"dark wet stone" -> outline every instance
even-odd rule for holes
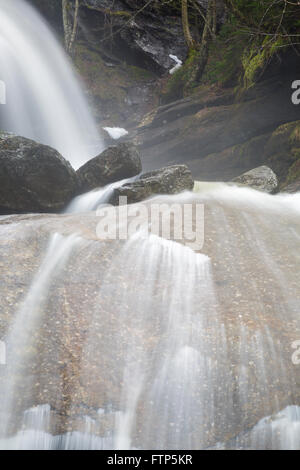
[[[108,148],[98,156],[89,161],[77,171],[81,192],[86,192],[109,184],[117,181],[135,176],[142,171],[141,159],[137,149],[132,143],[122,143],[117,146],[113,146]]]
[[[25,138],[3,133],[0,136],[0,213],[41,212],[57,212],[63,209],[70,201],[76,192],[77,186],[77,180],[76,173],[68,162],[54,149],[50,147]]]

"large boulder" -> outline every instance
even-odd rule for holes
[[[139,153],[136,147],[130,143],[122,143],[117,146],[113,146],[108,148],[98,156],[89,161],[78,170],[77,173],[81,192],[86,192],[109,184],[117,181],[135,176],[143,170]]]
[[[0,213],[38,212],[57,212],[63,209],[70,201],[75,194],[77,189],[77,179],[76,174],[71,166],[55,149],[26,138],[8,134],[0,133]]]
[[[261,166],[245,173],[234,179],[233,182],[239,184],[247,186],[252,188],[258,190],[268,193],[274,193],[278,186],[278,182],[276,174],[267,166]]]
[[[143,174],[139,179],[131,183],[126,184],[114,190],[110,203],[117,205],[119,202],[119,197],[127,197],[127,203],[136,203],[158,194],[176,194],[188,190],[192,190],[194,186],[194,182],[190,171],[186,165],[174,165]]]

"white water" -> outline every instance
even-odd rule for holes
[[[188,449],[213,447],[218,439],[224,448],[258,448],[299,449],[300,424],[297,368],[291,364],[292,341],[299,339],[300,281],[299,263],[300,219],[300,194],[271,196],[251,190],[220,184],[197,184],[197,195],[188,193],[170,198],[170,202],[204,202],[206,211],[205,256],[173,242],[152,236],[147,239],[136,235],[123,246],[117,246],[107,265],[100,255],[102,243],[92,243],[82,258],[76,248],[82,244],[77,236],[54,236],[21,306],[17,309],[6,338],[7,364],[0,386],[0,432],[0,448],[25,449]],[[41,18],[21,0],[0,0],[0,79],[6,82],[7,104],[1,107],[1,123],[6,122],[6,129],[35,138],[56,147],[77,166],[96,153],[89,145],[98,139],[81,92],[63,53]],[[63,388],[69,398],[62,435],[57,427],[55,409],[42,401],[35,390],[36,382],[43,373],[44,355],[38,363],[42,370],[31,369],[33,359],[39,358],[38,334],[42,324],[59,307],[54,302],[67,292],[80,307],[76,310],[84,319],[94,312],[84,334],[85,343],[79,358],[80,385],[88,384],[88,405],[78,412],[77,387],[67,389],[76,374],[66,368],[64,380],[56,390],[58,404],[63,408]],[[75,200],[67,212],[93,211],[97,205],[106,201],[114,185],[86,194]],[[46,333],[51,346],[46,370],[49,374],[49,362],[53,367],[51,380],[62,373],[55,354],[58,340],[68,337],[64,328],[62,333],[56,323]],[[69,262],[78,259],[79,275],[64,272]],[[74,325],[79,321],[66,301],[63,316],[69,314]],[[95,288],[88,297],[83,285],[92,283],[92,274],[96,279]],[[1,229],[4,243],[13,236],[8,227]],[[100,261],[96,273],[89,269],[94,258]],[[80,425],[72,419],[72,413],[80,416]],[[99,400],[102,407],[95,413],[95,405]],[[78,365],[72,355],[71,365]],[[53,303],[47,304],[51,293]]]
[[[10,424],[14,424],[15,415],[17,404],[20,399],[16,393],[17,389],[23,388],[23,393],[28,393],[32,388],[31,378],[24,373],[25,368],[29,365],[35,350],[35,335],[42,323],[51,284],[59,275],[66,264],[72,252],[81,242],[80,236],[72,235],[68,237],[62,237],[59,233],[52,236],[43,261],[33,280],[29,291],[16,314],[9,331],[5,340],[7,351],[5,374],[0,388],[2,399],[0,403],[0,436],[5,436],[9,434],[9,428]]]
[[[49,405],[41,405],[32,408],[25,412],[23,417],[22,430],[15,436],[6,439],[0,440],[0,450],[94,450],[113,449],[112,438],[100,438],[91,434],[91,428],[92,420],[85,416],[85,432],[72,432],[61,435],[54,436],[47,432],[51,423],[51,411]]]
[[[212,377],[210,366],[216,359],[214,352],[205,351],[204,327],[210,327],[216,341],[223,342],[223,330],[218,318],[218,311],[211,274],[210,260],[204,255],[198,254],[180,244],[151,235],[145,239],[143,234],[136,234],[124,247],[116,257],[112,266],[105,275],[99,295],[95,303],[95,311],[83,356],[100,360],[100,369],[103,359],[99,354],[98,336],[101,330],[97,327],[101,322],[102,304],[105,297],[118,323],[118,331],[114,332],[110,340],[114,347],[114,368],[119,369],[122,386],[119,409],[116,416],[113,443],[116,449],[144,448],[159,449],[195,448],[201,440],[201,431],[208,417],[203,408],[203,403],[210,400]],[[118,270],[127,272],[127,285],[120,283],[116,290],[109,287],[114,284]],[[82,381],[89,382],[91,378],[89,370],[83,370]],[[107,366],[103,361],[103,375]],[[220,365],[225,358],[219,357]]]
[[[6,105],[0,105],[0,128],[41,142],[49,145],[56,149],[77,168],[102,151],[103,146],[79,83],[71,64],[65,53],[46,23],[38,13],[28,4],[23,0],[0,0],[0,79],[6,84]]]
[[[97,209],[99,205],[107,203],[112,195],[114,190],[115,189],[128,183],[134,181],[135,177],[133,177],[116,182],[108,185],[102,188],[94,190],[74,198],[67,208],[66,207],[65,213],[80,213],[92,211]]]
[[[64,434],[51,432],[57,428],[49,424],[55,418],[53,409],[46,405],[35,407],[26,412],[18,434],[1,442],[3,448],[82,449],[195,449],[213,447],[219,439],[219,448],[258,448],[299,449],[299,413],[297,397],[297,367],[292,364],[292,341],[298,340],[300,299],[299,244],[300,237],[299,194],[271,196],[247,189],[211,184],[197,194],[187,193],[161,199],[165,203],[205,202],[206,221],[204,254],[196,254],[191,249],[156,236],[134,236],[124,246],[113,243],[114,252],[106,265],[100,256],[98,271],[90,270],[91,258],[97,261],[103,245],[99,242],[91,244],[83,257],[79,257],[80,281],[88,282],[96,275],[99,287],[90,298],[78,298],[73,290],[69,291],[69,301],[75,296],[82,306],[78,311],[85,317],[92,313],[84,338],[85,343],[80,355],[80,384],[87,384],[88,391],[101,409],[96,415],[82,412],[81,423],[78,427],[71,416],[78,413],[78,390],[73,388]],[[68,291],[68,279],[63,284]]]

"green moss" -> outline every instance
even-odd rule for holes
[[[178,69],[174,74],[169,77],[163,90],[162,91],[162,101],[165,103],[180,99],[184,97],[186,86],[186,84],[190,81],[192,74],[195,62],[198,59],[199,51],[195,50],[191,50],[189,54],[188,58],[181,68]],[[191,87],[195,86],[198,84],[191,84]]]
[[[298,164],[300,161],[300,121],[297,121],[284,124],[278,127],[272,134],[265,148],[264,157],[265,155],[265,160],[272,168],[279,177],[281,188],[293,181],[297,178],[297,172]]]
[[[107,15],[114,16],[124,17],[131,18],[132,16],[132,14],[130,12],[122,10],[113,11],[113,10],[97,7],[90,5],[84,5],[84,7],[90,10],[94,10],[99,11]]]
[[[300,156],[299,158],[289,169],[287,177],[285,184],[290,184],[294,182],[295,181],[299,180],[300,176]]]
[[[126,11],[118,10],[120,11],[113,11],[109,10],[109,13],[114,16],[121,16],[131,18],[132,16],[132,14],[130,12]]]
[[[150,80],[154,80],[156,77],[152,72],[145,69],[140,68],[136,66],[129,66],[129,65],[124,68],[127,70],[128,74],[132,79],[134,83],[137,82],[149,82]]]
[[[278,50],[278,49],[284,45],[284,42],[282,38],[280,38],[275,41],[270,37],[266,36],[262,44],[258,43],[255,44],[250,47],[245,49],[242,58],[242,62],[244,70],[243,81],[244,88],[248,89],[254,85],[259,77],[261,75],[271,59]]]
[[[300,144],[300,124],[299,124],[295,126],[291,134],[290,133],[289,141],[291,144],[295,144],[296,143]]]
[[[209,59],[204,73],[201,82],[209,84],[216,84],[220,86],[233,86],[238,84],[240,75],[242,70],[242,57],[244,49],[246,46],[246,37],[236,32],[232,25],[226,24],[221,30],[215,42],[211,43],[210,50]]]

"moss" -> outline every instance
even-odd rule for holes
[[[244,89],[248,89],[254,85],[259,77],[263,72],[270,61],[279,48],[284,45],[284,41],[281,37],[275,41],[270,37],[266,36],[262,44],[258,43],[254,44],[250,48],[245,48],[242,59],[243,69],[244,67],[243,83]]]
[[[223,87],[232,87],[237,86],[240,82],[240,78],[243,74],[243,67],[242,60],[243,54],[248,42],[246,37],[238,32],[233,24],[225,24],[222,28],[218,35],[217,39],[210,45],[209,58],[205,70],[200,83],[191,83],[190,82],[194,65],[198,58],[199,50],[192,50],[185,64],[167,80],[163,92],[163,102],[169,102],[197,92],[205,85],[215,85]],[[189,89],[186,87],[186,83],[190,83]]]
[[[290,184],[294,182],[295,181],[299,180],[300,176],[300,157],[289,169],[287,177],[285,184]]]
[[[244,69],[244,80],[245,88],[250,88],[255,82],[256,77],[259,71],[261,71],[266,62],[265,51],[262,51],[253,56],[253,55],[250,51],[250,54],[245,54],[242,61]]]
[[[246,46],[246,37],[236,32],[232,25],[226,24],[221,30],[215,42],[212,43],[210,47],[209,59],[204,73],[201,82],[211,84],[216,84],[220,86],[233,86],[238,84],[240,75],[243,68],[242,65],[242,57],[244,49]]]
[[[300,124],[299,124],[295,126],[289,138],[289,142],[292,144],[299,143],[300,145]]]
[[[177,70],[174,74],[169,77],[167,81],[165,86],[162,91],[162,102],[167,103],[184,97],[186,85],[190,80],[195,62],[197,59],[199,51],[195,50],[191,50],[187,59],[183,66]]]
[[[298,164],[300,161],[300,121],[297,121],[284,124],[278,127],[272,134],[265,148],[264,154],[266,163],[269,164],[279,177],[281,187],[294,181],[297,177],[297,172]]]
[[[103,13],[107,15],[114,16],[125,17],[129,19],[133,16],[132,15],[130,12],[122,10],[118,10],[114,11],[114,10],[97,7],[90,5],[84,5],[84,7],[90,10],[95,10]]]
[[[109,14],[115,16],[121,16],[125,17],[132,18],[132,14],[130,12],[126,11],[118,10],[120,11],[113,11],[109,10]]]
[[[129,65],[125,67],[129,76],[131,77],[133,82],[148,82],[152,80],[156,79],[156,77],[152,72],[145,69],[140,68],[136,66],[131,66]]]

